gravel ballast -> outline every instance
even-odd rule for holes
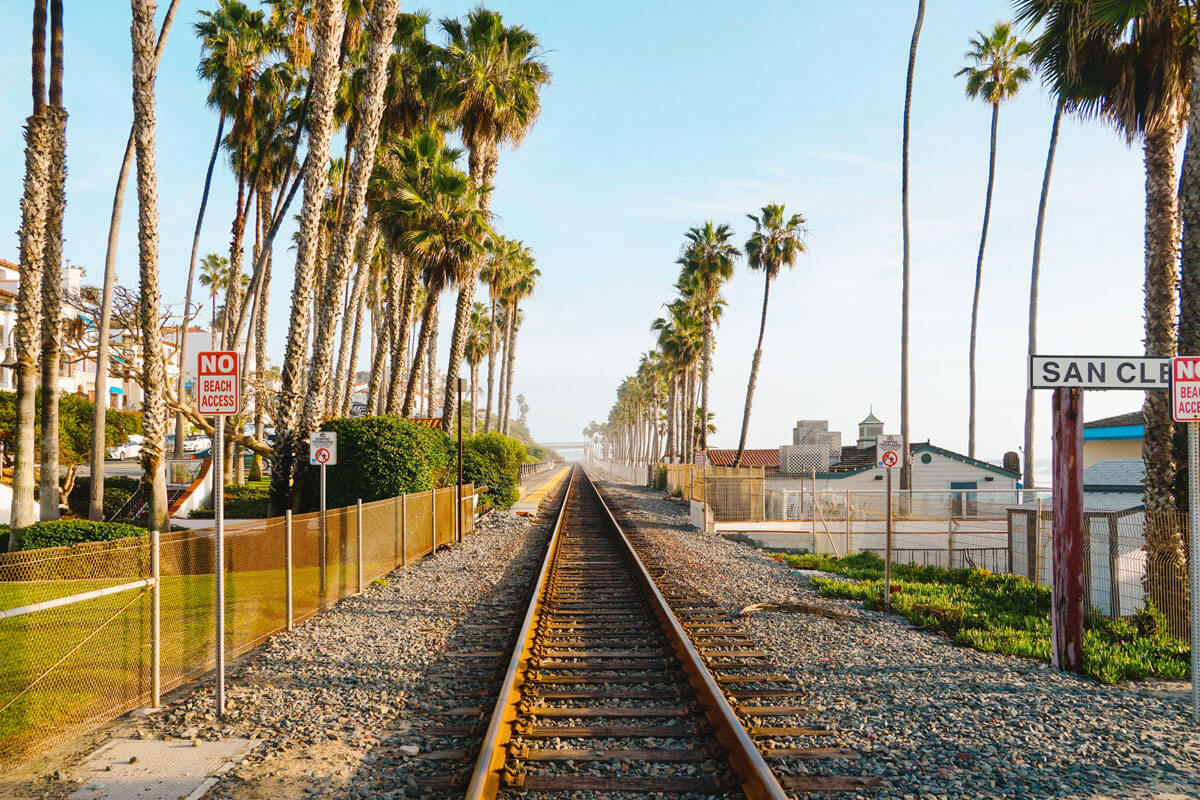
[[[143,722],[143,735],[190,739],[244,736],[263,740],[251,757],[225,775],[206,798],[416,797],[424,795],[409,773],[422,767],[415,755],[438,747],[421,730],[456,702],[454,682],[445,676],[446,652],[463,639],[464,623],[488,616],[530,584],[543,555],[550,527],[507,512],[492,512],[462,542],[399,570],[321,615],[275,637],[229,669],[227,687],[229,713],[224,721],[214,718],[211,687],[188,692]]]
[[[742,620],[746,631],[761,641],[782,672],[800,681],[811,694],[805,702],[834,734],[820,739],[819,746],[855,748],[862,759],[806,763],[811,773],[880,776],[881,788],[838,797],[939,798],[1200,798],[1200,731],[1191,723],[1189,698],[1180,685],[1130,684],[1110,686],[1054,670],[1045,663],[957,647],[946,637],[917,630],[897,616],[865,610],[858,603],[820,598],[807,575],[765,557],[763,551],[691,528],[684,504],[665,500],[661,492],[612,483],[600,484],[624,524],[637,526],[674,574],[732,613],[750,604],[769,601],[803,603],[841,612],[853,619],[836,619],[799,613],[756,613]]]

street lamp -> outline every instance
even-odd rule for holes
[[[457,439],[458,461],[457,470],[458,474],[456,494],[457,498],[455,520],[457,541],[461,543],[462,539],[462,487],[463,483],[462,462],[463,429],[462,420],[462,396],[467,380],[459,375],[456,381],[458,399],[457,410]]]

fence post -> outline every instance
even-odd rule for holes
[[[401,566],[406,566],[407,562],[407,493],[401,495],[399,499],[400,513],[401,561]]]
[[[1108,512],[1108,558],[1110,574],[1110,610],[1111,618],[1115,620],[1121,618],[1121,611],[1120,584],[1118,575],[1119,565],[1119,543],[1117,517],[1116,512]]]
[[[1053,447],[1052,452],[1054,497],[1053,502],[1053,578],[1051,586],[1051,614],[1052,664],[1059,669],[1079,673],[1083,672],[1084,558],[1084,533],[1082,459],[1083,441],[1082,390],[1077,387],[1055,389],[1053,395]]]
[[[953,534],[954,530],[953,523],[953,505],[951,505],[948,515],[948,529],[947,552],[947,569],[953,569],[952,559],[953,557]]]
[[[151,693],[152,706],[157,709],[160,705],[161,681],[161,579],[160,550],[160,532],[156,530],[151,532],[151,570],[153,582],[152,587],[152,613],[151,617],[152,637],[152,660]]]
[[[430,490],[431,494],[431,553],[436,552],[438,546],[437,533],[437,510],[436,487]]]
[[[356,502],[356,564],[357,586],[358,593],[362,593],[364,588],[363,577],[363,533],[362,502],[360,498]]]
[[[850,491],[844,491],[845,513],[846,539],[846,554],[851,555],[852,537],[852,508],[850,504]]]
[[[293,533],[292,512],[289,508],[285,513],[285,561],[286,583],[286,618],[287,630],[292,630],[294,626],[293,599]]]
[[[1013,521],[1017,513],[1010,508],[1007,513],[1007,574],[1014,574],[1014,546]]]
[[[1041,536],[1043,509],[1043,502],[1040,497],[1037,502],[1036,519],[1032,537],[1032,552],[1029,556],[1028,578],[1040,586],[1041,580],[1040,576],[1041,550]]]

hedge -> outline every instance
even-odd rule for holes
[[[414,423],[395,415],[373,417],[339,418],[324,422],[323,430],[336,432],[338,436],[338,464],[327,468],[327,504],[329,508],[350,506],[360,499],[365,502],[394,497],[400,494],[424,491],[452,482],[453,447],[449,437],[442,430]],[[309,468],[304,478],[304,507],[314,511],[320,500],[316,491],[316,468]]]
[[[494,505],[505,509],[516,502],[518,496],[519,468],[526,460],[526,447],[518,440],[495,432],[477,435],[464,441],[463,464],[464,481],[480,486],[488,486],[488,491],[483,494],[483,503],[488,506]]]
[[[266,482],[241,485],[229,485],[224,488],[224,517],[231,519],[255,519],[269,517],[269,486]],[[211,502],[206,507],[194,509],[190,512],[190,518],[214,518],[214,513]]]
[[[127,476],[106,476],[104,484],[103,511],[105,519],[111,519],[124,508],[130,498],[138,490],[140,480]],[[73,513],[82,518],[87,518],[89,509],[90,477],[79,477],[67,500],[68,506]]]
[[[141,527],[120,523],[94,522],[83,520],[55,520],[35,523],[23,529],[21,533],[21,550],[31,550],[50,547],[67,546],[87,542],[107,541],[147,535],[147,530]]]

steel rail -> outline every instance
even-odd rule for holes
[[[573,467],[563,500],[532,595],[531,600],[518,635],[479,755],[475,763],[465,795],[466,800],[489,800],[498,794],[507,754],[507,746],[512,737],[512,723],[516,718],[538,619],[541,615],[542,599],[551,567],[554,561],[564,521],[567,517],[567,501],[580,468]]]
[[[750,737],[663,595],[599,491],[585,473],[586,483],[598,500],[610,524],[618,534],[635,568],[635,573],[645,589],[687,676],[721,744],[725,746],[731,765],[743,782],[741,786],[750,800],[788,800],[788,796]]]

